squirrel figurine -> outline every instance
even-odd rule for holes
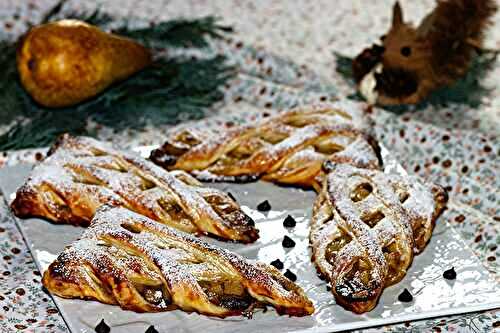
[[[451,85],[466,74],[475,55],[477,50],[482,48],[484,33],[489,24],[491,18],[497,9],[496,0],[438,0],[435,9],[424,18],[417,28],[404,21],[402,9],[397,1],[393,7],[392,24],[388,32],[381,37],[381,44],[375,44],[371,47],[363,50],[353,61],[352,65],[354,77],[360,92],[369,103],[383,105],[416,104],[422,101],[434,90]]]

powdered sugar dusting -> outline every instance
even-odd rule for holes
[[[170,169],[181,169],[189,171],[198,176],[211,175],[210,179],[217,179],[214,175],[233,177],[245,175],[262,176],[266,179],[278,182],[319,188],[322,177],[318,177],[321,172],[320,164],[328,159],[363,167],[378,167],[377,149],[375,141],[370,139],[371,122],[358,103],[342,102],[315,104],[294,109],[253,125],[234,127],[220,133],[209,133],[201,134],[197,131],[185,128],[172,134],[162,148],[155,150],[152,159],[162,165],[162,155],[174,162],[166,167]],[[294,162],[304,158],[309,162],[310,170],[304,170],[303,165]],[[312,147],[317,154],[310,153]]]
[[[107,303],[118,303],[121,307],[138,311],[167,311],[174,305],[182,309],[222,317],[241,314],[246,308],[228,308],[218,301],[222,297],[250,297],[263,303],[277,306],[280,311],[294,315],[305,315],[313,312],[312,305],[300,288],[285,278],[276,270],[268,265],[251,263],[239,255],[203,242],[189,235],[157,223],[152,220],[121,207],[102,206],[97,212],[92,223],[80,239],[67,248],[49,268],[45,274],[44,283],[55,294],[64,295],[65,283],[80,283],[89,297]],[[228,294],[224,296],[218,288],[228,283],[232,286],[234,292],[240,292],[241,296]],[[162,299],[152,298],[150,290],[157,290]],[[132,297],[121,298],[124,287]],[[96,288],[110,291],[103,294],[94,292]],[[111,276],[117,283],[109,283],[105,276]],[[70,297],[84,297],[80,293]]]
[[[20,188],[12,205],[14,212],[19,216],[42,216],[59,223],[88,224],[96,209],[102,204],[113,204],[127,207],[161,222],[185,231],[211,234],[223,238],[247,242],[253,241],[258,237],[258,233],[241,209],[223,192],[213,189],[210,193],[210,198],[218,198],[209,202],[201,185],[185,174],[177,173],[178,178],[152,163],[133,154],[116,150],[109,145],[90,138],[65,135],[52,148],[48,157],[34,168],[27,182]],[[232,205],[232,214],[222,214],[223,208]]]
[[[434,222],[444,206],[444,193],[435,186],[424,185],[412,177],[384,173],[378,170],[362,169],[346,164],[337,164],[328,176],[326,184],[317,200],[313,214],[310,238],[313,249],[313,259],[318,269],[333,285],[332,291],[340,304],[355,312],[369,311],[376,303],[383,289],[387,286],[397,282],[406,274],[406,270],[411,263],[414,253],[419,253],[430,239]],[[353,266],[360,258],[372,263],[362,270],[369,269],[370,280],[363,283],[364,287],[369,288],[372,296],[360,301],[349,301],[345,289],[338,289],[343,282],[346,274],[352,275]],[[338,244],[342,238],[345,244],[329,248],[330,244]],[[349,292],[355,293],[355,288]]]

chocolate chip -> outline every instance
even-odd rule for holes
[[[285,273],[284,272],[284,276],[293,282],[294,282],[298,279],[297,278],[296,274],[295,274],[288,269],[287,269]]]
[[[280,270],[284,268],[284,264],[283,263],[280,259],[277,259],[273,261],[269,264]]]
[[[447,270],[443,272],[443,277],[448,280],[452,280],[456,279],[457,274],[456,273],[454,269],[454,267],[451,267],[453,268]]]
[[[296,222],[294,218],[290,215],[289,215],[284,219],[283,224],[283,226],[289,228],[295,227],[296,226]]]
[[[244,218],[246,222],[247,225],[250,226],[255,226],[255,221],[249,216],[245,214],[244,213]]]
[[[398,296],[398,300],[402,302],[411,302],[413,299],[413,297],[409,291],[405,288],[403,292]]]
[[[98,333],[109,333],[111,330],[109,326],[104,322],[104,319],[102,319],[100,323],[95,327],[95,332]]]
[[[257,210],[263,212],[265,212],[271,210],[271,206],[267,199],[257,205]]]
[[[285,235],[282,242],[282,246],[286,248],[291,248],[295,246],[296,244],[294,240],[293,240],[289,237]]]
[[[146,329],[145,333],[159,333],[154,327],[152,324],[151,326],[149,326],[147,330]]]
[[[328,285],[327,284],[326,289],[328,292],[332,290],[330,289],[332,289],[330,285]]]
[[[231,192],[227,192],[227,194],[233,201],[237,202],[236,198],[235,198]]]

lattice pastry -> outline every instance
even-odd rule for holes
[[[123,206],[165,224],[190,233],[200,233],[214,235],[221,238],[245,242],[253,242],[259,237],[253,222],[227,194],[221,191],[203,186],[196,179],[182,171],[168,172],[152,163],[135,155],[119,151],[106,144],[87,137],[74,137],[65,134],[51,148],[46,159],[35,167],[27,181],[18,191],[11,207],[17,217],[43,217],[58,223],[67,223],[84,226],[88,225],[98,207],[103,204]]]
[[[312,314],[314,310],[312,303],[308,300],[301,288],[286,278],[274,267],[264,264],[251,262],[238,255],[206,243],[121,207],[102,206],[97,212],[90,226],[81,238],[65,249],[44,273],[42,282],[49,291],[61,297],[94,300],[109,304],[118,304],[121,308],[138,312],[154,312],[171,310],[176,308],[219,317],[238,315],[260,305],[273,305],[278,313],[299,316]]]
[[[443,209],[447,199],[446,191],[436,185],[419,183],[416,178],[383,173],[382,171],[361,169],[345,164],[336,165],[328,176],[314,206],[310,234],[310,241],[313,253],[312,259],[321,275],[331,283],[332,291],[338,304],[351,311],[358,313],[369,311],[375,307],[383,289],[402,280],[415,255],[422,251],[431,237],[435,221]]]
[[[370,123],[360,105],[352,102],[338,102],[336,103],[315,105],[296,109],[279,115],[252,126],[241,126],[218,132],[209,132],[186,128],[174,132],[159,149],[154,150],[150,157],[155,163],[170,170],[177,169],[188,171],[202,180],[243,182],[254,180],[261,177],[265,180],[308,187],[314,187],[319,191],[323,174],[322,165],[325,160],[342,163],[347,163],[364,168],[379,168],[378,147],[376,142],[370,135]]]

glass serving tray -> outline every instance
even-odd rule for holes
[[[160,332],[266,332],[270,331],[315,332],[334,332],[463,313],[492,309],[500,307],[500,286],[467,246],[456,231],[441,217],[437,222],[432,238],[422,254],[416,256],[406,276],[400,283],[385,289],[376,308],[370,312],[360,315],[352,313],[335,304],[334,297],[327,289],[327,283],[318,278],[315,267],[310,260],[310,250],[308,246],[308,225],[315,196],[315,192],[279,186],[263,182],[246,184],[215,183],[208,185],[231,192],[245,211],[255,220],[261,236],[254,244],[246,245],[223,242],[204,237],[206,241],[239,253],[246,257],[268,263],[278,258],[284,262],[285,269],[289,269],[297,275],[297,281],[314,303],[316,311],[312,316],[299,318],[280,316],[269,306],[268,311],[256,310],[252,318],[234,317],[219,319],[179,310],[159,313],[137,313],[122,310],[117,306],[107,305],[92,301],[53,298],[71,332],[93,332],[96,325],[103,319],[112,328],[111,333],[130,332],[143,332],[152,324]],[[40,219],[20,220],[13,216],[39,268],[42,272],[67,245],[78,238],[84,229],[67,225],[55,225]],[[9,202],[30,171],[30,164],[0,169],[0,188]],[[404,171],[383,148],[386,173],[404,173]],[[411,303],[401,303],[397,298],[406,287],[414,297]],[[256,205],[267,198],[272,207],[271,211],[262,213],[255,210]],[[454,266],[458,277],[453,281],[444,280],[442,272]],[[297,220],[296,228],[284,228],[282,222],[289,213]],[[294,248],[286,249],[280,244],[285,234],[297,242]],[[143,147],[135,150],[145,156],[151,147]]]

